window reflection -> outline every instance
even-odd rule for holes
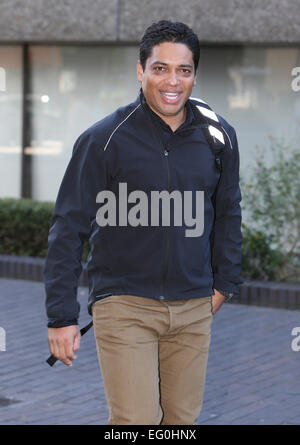
[[[137,46],[62,46],[30,45],[28,56],[29,69],[28,90],[25,95],[26,113],[28,123],[24,152],[31,160],[29,172],[32,186],[32,198],[42,200],[55,200],[62,178],[71,155],[74,142],[84,130],[119,107],[135,100],[140,86],[136,78]],[[202,47],[197,83],[191,96],[203,98],[218,113],[234,126],[237,132],[240,149],[241,174],[245,174],[254,158],[255,145],[268,146],[270,135],[289,139],[299,137],[300,113],[300,92],[293,91],[291,87],[293,67],[300,66],[300,47],[207,47]],[[18,46],[0,46],[0,196],[20,197],[22,157],[22,48]]]
[[[32,90],[36,98],[32,104],[32,139],[31,146],[26,148],[26,152],[32,155],[32,170],[33,174],[32,191],[34,199],[49,200],[55,200],[61,180],[71,155],[74,142],[81,133],[91,125],[119,107],[135,100],[138,93],[139,85],[136,79],[136,64],[138,57],[138,49],[134,47],[104,47],[82,46],[75,47],[31,46],[30,53],[32,64]]]
[[[20,197],[21,183],[21,160],[22,150],[21,151],[22,139],[22,50],[20,46],[0,46],[0,144],[0,197],[12,197],[16,198]]]
[[[203,98],[236,129],[240,148],[240,156],[241,174],[246,175],[250,165],[254,160],[253,154],[257,145],[268,148],[269,144],[269,136],[282,137],[289,141],[299,136],[300,94],[296,94],[291,87],[292,78],[291,73],[292,68],[300,65],[300,47],[289,48],[243,47],[221,47],[217,48],[205,47],[201,52],[199,79],[192,95],[198,95]]]

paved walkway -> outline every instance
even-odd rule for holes
[[[300,424],[300,351],[296,352],[292,350],[291,343],[294,338],[291,334],[292,329],[300,325],[300,311],[268,308],[242,305],[224,304],[213,320],[211,345],[208,364],[204,405],[197,424],[247,424],[251,425],[266,424]],[[45,361],[49,354],[48,350],[46,320],[44,305],[45,294],[43,283],[5,279],[0,279],[0,326],[6,330],[6,351],[0,351],[0,424],[82,424],[107,424],[108,413],[101,376],[97,359],[95,342],[92,329],[82,338],[81,349],[77,353],[77,359],[69,369],[59,361],[51,369]],[[87,288],[79,288],[79,300],[81,304],[80,328],[90,320],[86,308]]]

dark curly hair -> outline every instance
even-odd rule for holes
[[[139,59],[144,71],[146,65],[146,61],[151,54],[153,46],[157,45],[164,42],[169,42],[184,43],[192,51],[195,70],[196,71],[198,66],[200,54],[200,46],[198,37],[193,31],[193,30],[183,23],[179,22],[173,22],[166,20],[162,20],[157,23],[154,23],[147,28],[141,40],[140,45]]]

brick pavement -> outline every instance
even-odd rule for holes
[[[197,423],[201,425],[220,425],[300,424],[300,352],[294,352],[291,348],[293,327],[300,326],[300,311],[259,307],[236,304],[224,304],[213,320],[211,346],[209,356],[205,394],[203,408]],[[47,339],[46,316],[44,306],[45,293],[43,283],[9,279],[0,279],[0,326],[6,330],[6,351],[0,351],[0,424],[33,424],[38,425],[71,424],[75,425],[100,424],[107,424],[108,413],[101,376],[97,359],[95,342],[92,329],[82,338],[82,344],[72,368],[68,368],[58,361],[52,369],[44,362],[49,355]],[[78,298],[81,304],[80,328],[90,320],[86,307],[87,297],[87,288],[78,288]]]

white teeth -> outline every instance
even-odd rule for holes
[[[179,96],[179,94],[175,93],[161,93],[165,96],[171,98],[175,98]]]

